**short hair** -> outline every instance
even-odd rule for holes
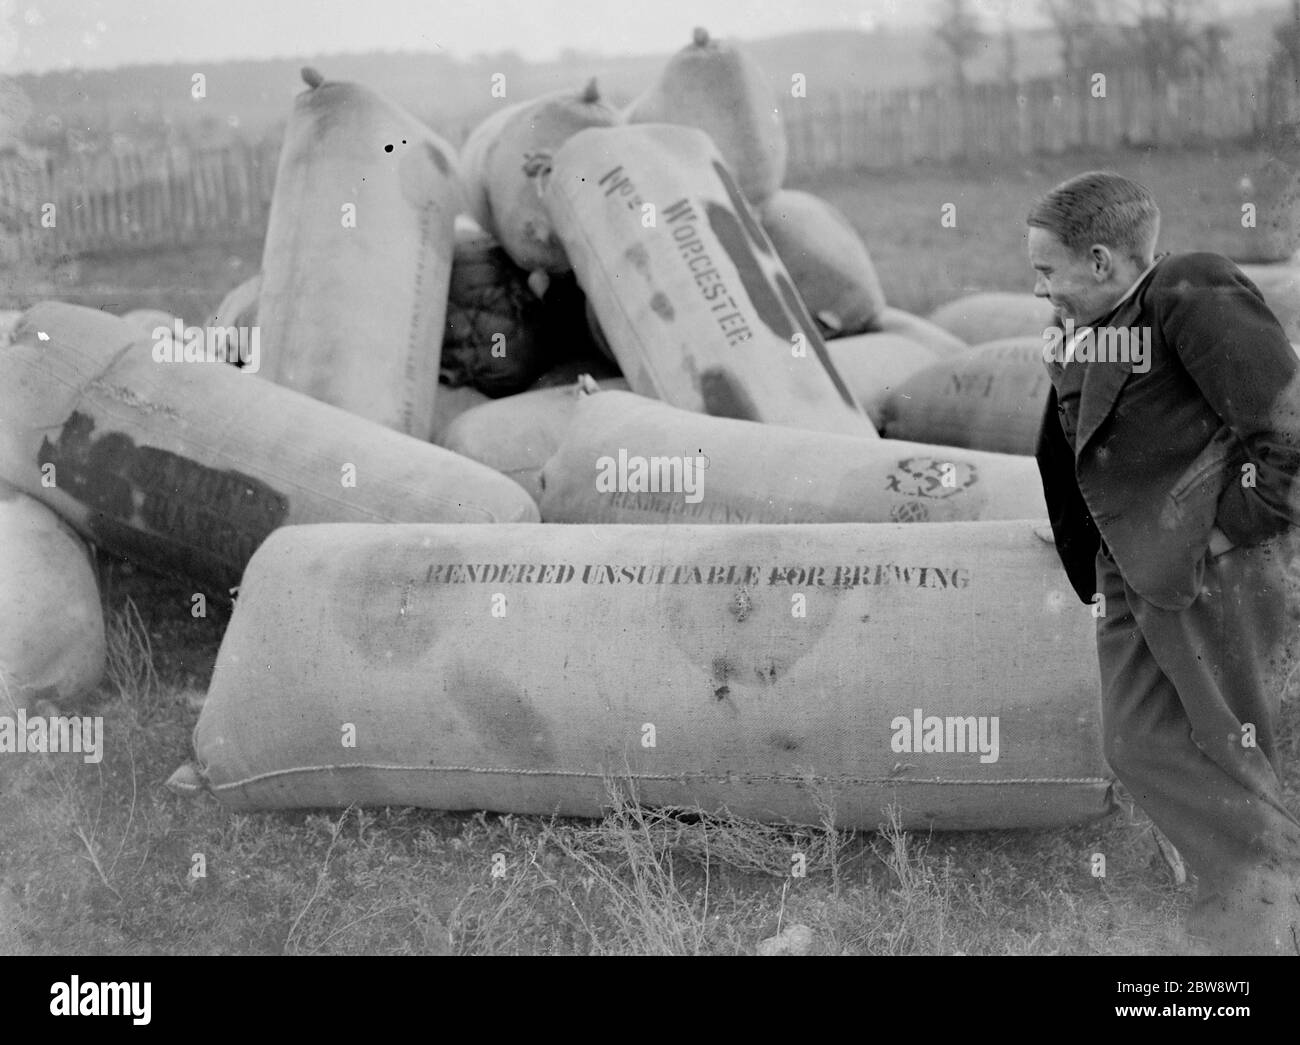
[[[1086,251],[1094,244],[1101,244],[1122,252],[1136,262],[1144,263],[1153,252],[1160,225],[1160,212],[1150,191],[1142,184],[1109,171],[1091,171],[1076,176],[1058,185],[1034,204],[1026,220],[1028,225],[1043,228],[1055,234],[1070,251],[1077,254]]]

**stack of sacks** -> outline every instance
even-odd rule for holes
[[[0,389],[0,478],[47,504],[84,535],[109,550],[155,568],[177,572],[217,585],[222,592],[238,584],[245,563],[262,540],[279,525],[312,522],[492,522],[537,520],[537,507],[519,486],[480,464],[226,365],[156,362],[152,341],[120,319],[94,309],[49,302],[30,309],[16,328],[14,343],[0,351],[6,378]]]
[[[606,773],[632,772],[644,801],[721,808],[766,819],[816,819],[809,775],[840,793],[840,823],[873,828],[894,801],[909,825],[984,827],[1063,823],[1102,815],[1109,805],[1095,712],[1093,622],[1074,600],[1043,523],[1046,511],[1033,458],[981,451],[991,420],[943,418],[948,389],[1001,375],[1002,348],[976,349],[979,321],[955,331],[886,306],[868,253],[848,220],[816,196],[782,189],[786,145],[780,117],[749,58],[701,32],[621,119],[590,86],[504,107],[471,132],[458,160],[444,142],[381,98],[310,75],[286,137],[261,283],[221,308],[263,322],[266,381],[225,367],[146,368],[140,347],[110,330],[93,353],[77,328],[7,361],[51,434],[34,444],[37,412],[0,406],[0,471],[111,548],[222,583],[242,586],[196,735],[199,782],[236,807],[410,803],[438,807],[598,814]],[[344,172],[368,186],[341,238],[335,226]],[[357,750],[338,755],[338,726],[363,715],[369,724]],[[943,754],[922,740],[934,720],[969,746]],[[27,461],[55,465],[67,480],[42,492]],[[628,661],[607,653],[627,633],[651,637]],[[644,742],[646,723],[673,741],[668,763]],[[597,335],[621,379],[588,366]],[[310,526],[334,520],[445,525]],[[361,418],[274,386],[290,383]],[[236,458],[212,432],[238,432]],[[382,265],[372,235],[393,240]],[[924,414],[936,434],[907,431]]]
[[[869,331],[886,302],[867,249],[851,223],[834,206],[810,193],[783,189],[787,158],[786,132],[780,111],[756,62],[738,44],[712,39],[704,28],[696,28],[691,43],[672,57],[654,84],[628,107],[623,116],[628,123],[667,123],[698,128],[709,135],[738,184],[738,188],[756,212],[810,312],[828,338]]]
[[[1046,517],[1046,509],[1034,459],[883,439],[861,439],[700,415],[627,393],[612,391],[580,398],[559,447],[542,472],[540,504],[544,523],[740,523],[935,522]]]
[[[958,358],[940,361],[902,381],[883,402],[881,432],[889,438],[929,442],[1001,453],[1031,455],[1034,451],[1051,380],[1044,363],[1045,340],[1040,336],[1005,339],[974,347]]]
[[[194,735],[198,765],[183,775],[235,809],[405,805],[597,817],[608,800],[606,778],[630,776],[642,804],[706,809],[776,822],[819,823],[828,795],[838,826],[874,830],[895,804],[906,827],[955,829],[1048,826],[1094,819],[1113,809],[1098,733],[1094,621],[1077,604],[1050,542],[1028,521],[895,525],[695,526],[326,526],[285,528],[270,537],[250,564]],[[340,727],[358,723],[355,746],[339,746]]]
[[[105,631],[97,582],[84,543],[45,506],[0,481],[0,716],[9,716],[42,700],[65,705],[97,686],[105,666]]]

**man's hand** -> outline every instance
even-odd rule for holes
[[[1209,554],[1213,559],[1235,547],[1233,543],[1216,524],[1211,530],[1209,542]]]

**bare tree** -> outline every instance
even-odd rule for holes
[[[1087,64],[1102,36],[1101,27],[1107,16],[1110,5],[1104,0],[1040,0],[1041,9],[1058,37],[1063,75],[1068,80],[1076,76]]]
[[[1210,12],[1206,0],[1130,0],[1126,6],[1133,19],[1132,55],[1143,60],[1149,77],[1154,84],[1164,80],[1178,80],[1211,71],[1223,64],[1222,40],[1229,34],[1227,28],[1209,18]]]
[[[1275,27],[1273,33],[1276,44],[1274,59],[1278,65],[1289,70],[1292,79],[1300,82],[1300,0],[1292,0],[1291,9],[1291,19]]]
[[[1295,98],[1300,89],[1300,0],[1292,0],[1290,19],[1276,26],[1273,32],[1275,47],[1269,61],[1268,76],[1267,135],[1274,149],[1295,158],[1300,147],[1300,128],[1291,117]]]
[[[934,35],[948,52],[955,81],[961,89],[967,86],[966,64],[976,53],[986,37],[977,14],[969,0],[939,0],[939,20],[934,29]]]

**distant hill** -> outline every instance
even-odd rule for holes
[[[549,63],[529,63],[512,54],[485,55],[466,61],[435,53],[383,53],[316,55],[270,60],[137,66],[105,70],[52,72],[14,77],[32,104],[26,135],[36,141],[63,128],[98,140],[112,130],[128,137],[153,137],[163,125],[214,140],[236,133],[247,138],[277,132],[302,84],[298,68],[313,64],[330,79],[355,80],[382,91],[455,141],[461,140],[468,127],[501,103],[488,93],[493,73],[506,73],[508,100],[524,99],[551,90],[577,87],[595,75],[607,100],[620,106],[651,83],[668,55],[608,56],[571,52]],[[746,42],[780,98],[789,99],[792,74],[804,74],[810,102],[821,92],[923,86],[947,75],[942,54],[928,31],[880,29],[874,32],[844,31],[808,32]],[[1231,61],[1259,65],[1272,50],[1271,27],[1288,15],[1286,6],[1224,19],[1230,33],[1226,46]],[[1020,79],[1054,74],[1059,66],[1059,45],[1048,31],[1019,31],[1013,35],[1016,71]],[[1004,78],[1008,64],[1003,39],[988,39],[968,68],[973,81]],[[191,98],[191,77],[196,71],[206,75],[206,99]],[[683,45],[692,27],[683,26]]]

